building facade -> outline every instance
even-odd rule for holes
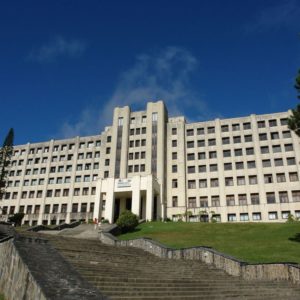
[[[110,222],[114,222],[123,210],[128,209],[138,215],[140,219],[155,220],[168,218],[173,220],[186,219],[190,221],[245,222],[284,222],[290,214],[300,218],[300,190],[299,171],[300,153],[299,138],[287,128],[288,112],[260,115],[251,115],[243,118],[221,119],[196,123],[187,123],[184,117],[168,117],[167,109],[162,101],[148,103],[145,111],[132,112],[128,106],[120,108],[116,107],[114,111],[112,126],[108,127],[99,135],[15,146],[14,153],[9,171],[9,178],[6,192],[0,203],[3,221],[15,212],[25,212],[24,222],[29,225],[44,224],[58,224],[77,220],[106,219]]]

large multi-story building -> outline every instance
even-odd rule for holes
[[[112,222],[127,208],[145,220],[187,218],[191,221],[252,221],[258,222],[285,221],[290,214],[300,218],[300,193],[299,170],[300,155],[299,138],[287,128],[287,119],[291,112],[276,113],[265,115],[253,115],[241,118],[221,119],[196,123],[187,123],[184,117],[168,117],[167,109],[162,101],[148,103],[145,111],[132,112],[129,107],[115,108],[112,126],[108,127],[99,135],[15,146],[14,153],[9,171],[9,179],[6,192],[0,203],[2,210],[2,219],[16,212],[25,212],[25,224],[56,224],[81,219],[106,219]]]

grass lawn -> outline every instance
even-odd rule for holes
[[[228,254],[241,260],[254,263],[263,262],[295,262],[300,264],[300,222],[290,223],[244,223],[240,224],[218,223],[209,223],[159,222],[148,222],[138,226],[136,231],[119,236],[120,239],[129,239],[141,237],[148,237],[174,248],[197,246],[209,246],[221,252]],[[297,235],[296,242],[288,239],[295,238]]]

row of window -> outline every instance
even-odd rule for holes
[[[146,139],[141,139],[143,140],[136,139],[138,140],[130,140],[129,143],[129,147],[131,148],[135,147],[146,146]]]
[[[64,203],[60,205],[58,204],[46,204],[44,208],[44,214],[55,213],[67,213],[68,211],[68,203]],[[72,206],[71,211],[72,213],[83,212],[93,212],[94,210],[94,204],[95,203],[91,202],[88,208],[88,203],[73,203]],[[41,211],[41,206],[39,205],[27,205],[26,208],[23,204],[19,209],[20,214],[21,213],[32,214],[39,214]],[[9,206],[11,207],[4,206],[2,209],[2,214],[4,215],[8,214],[11,215],[15,213],[16,211],[15,206]],[[52,205],[52,210],[51,208]]]
[[[128,165],[128,173],[130,173],[135,172],[133,173],[141,172],[145,172],[145,164],[140,164],[142,165]]]
[[[216,138],[212,138],[207,140],[197,140],[197,144],[195,141],[187,141],[186,145],[188,149],[189,148],[200,147],[211,146],[215,146],[216,144]],[[271,132],[270,135],[270,139],[272,140],[276,140],[280,138],[279,132]],[[244,143],[253,142],[253,138],[252,135],[245,135],[243,141]],[[242,137],[240,136],[234,136],[233,139],[233,144],[243,143],[242,142]],[[287,138],[291,138],[291,132],[289,131],[283,131],[282,134],[281,138],[285,139]],[[260,134],[259,135],[259,141],[264,141],[268,140],[268,138],[267,133],[262,133]],[[231,144],[230,137],[223,137],[222,140],[222,145],[226,145]],[[177,147],[177,140],[172,140],[172,147]]]
[[[273,120],[268,120],[268,124],[266,121],[258,121],[257,123],[257,127],[260,128],[265,128],[267,123],[270,127],[276,127],[279,123],[282,127],[288,124],[288,119],[286,118],[281,118],[280,120],[272,119]],[[231,131],[249,130],[251,129],[251,124],[252,123],[248,122],[241,123],[243,124],[237,123],[231,124]],[[189,136],[194,136],[194,134],[201,135],[205,134],[205,129],[206,128],[200,127],[202,128],[195,128],[197,129],[191,128],[186,130],[186,135]],[[215,133],[215,127],[213,126],[208,126],[206,129],[206,134],[211,134]],[[230,130],[230,125],[225,124],[227,125],[221,125],[221,132],[229,132]],[[173,135],[177,134],[177,128],[172,128],[172,133]]]
[[[61,151],[74,150],[75,148],[75,143],[69,143],[71,144],[54,145],[52,151],[55,152]],[[81,149],[85,148],[100,147],[101,145],[101,140],[97,140],[97,141],[80,142],[78,148]],[[29,150],[29,154],[34,154],[49,153],[50,151],[50,147],[46,146],[44,147],[30,148]],[[25,155],[26,153],[26,149],[16,149],[13,154],[14,156]],[[109,135],[107,138],[107,142],[111,142],[111,138]]]
[[[255,148],[251,147],[250,148],[242,149],[243,148],[233,149],[223,150],[223,157],[232,157],[232,153],[236,157],[242,156],[246,154],[247,155],[254,155],[254,149]],[[198,158],[199,160],[203,160],[209,158],[209,159],[213,159],[217,158],[217,152],[215,151],[209,151],[208,153],[204,152],[198,152]],[[282,152],[282,150],[281,145],[273,145],[272,147],[273,153],[278,153]],[[285,144],[284,147],[284,151],[287,152],[293,151],[293,144]],[[261,148],[260,146],[261,153],[264,154],[269,153],[269,146],[262,146]],[[195,153],[188,153],[187,156],[187,160],[195,160]],[[172,152],[172,159],[177,159],[177,152]]]
[[[134,128],[130,129],[130,135],[133,135],[146,134],[146,127],[141,127],[143,128],[138,128],[132,129]]]
[[[207,179],[201,179],[198,181],[199,185],[197,187],[197,180],[188,180],[188,189],[206,188],[208,187],[208,183],[209,181],[210,182],[210,186],[211,188],[220,186],[219,185],[219,179],[217,178],[212,178],[208,181]],[[245,185],[246,185],[246,177],[244,176],[237,176],[236,179],[236,185],[240,186]],[[286,182],[286,178],[285,173],[277,173],[276,176],[277,183],[281,183]],[[298,173],[294,172],[290,172],[289,175],[289,179],[292,183],[299,180],[298,175]],[[248,183],[249,185],[253,185],[257,184],[257,176],[255,175],[250,175],[252,176],[248,176]],[[225,177],[225,186],[233,186],[234,184],[234,178],[232,177]],[[273,183],[273,175],[271,174],[268,174],[264,175],[264,183]],[[172,182],[172,188],[177,188],[178,184],[177,179],[173,179]]]
[[[246,164],[243,161],[239,162],[235,162],[235,164],[231,163],[224,163],[224,171],[233,170],[233,165],[235,165],[235,170],[240,170],[245,169],[246,166],[248,168],[246,169],[251,169],[256,168],[256,162],[254,161],[247,161]],[[199,165],[198,168],[198,173],[213,172],[218,171],[218,164],[209,164],[208,168],[207,169],[207,165]],[[290,158],[286,158],[286,165],[289,166],[296,165],[296,161],[294,157],[288,157]],[[267,160],[262,160],[262,164],[263,168],[272,167],[271,160],[269,159],[265,159]],[[196,173],[197,166],[192,165],[194,166],[187,166],[187,173],[190,174]],[[277,158],[279,159],[274,159],[274,165],[275,167],[284,165],[283,159],[281,158]],[[177,173],[178,169],[177,165],[172,165],[172,173]]]
[[[260,200],[259,193],[250,193],[250,199],[247,199],[247,194],[241,194],[237,195],[237,200],[235,195],[226,195],[226,206],[233,206],[240,205],[238,206],[251,205],[256,205],[260,204]],[[294,202],[300,202],[300,191],[292,191],[292,198],[293,199],[289,199],[287,191],[278,192],[278,196],[276,200],[275,192],[270,192],[266,193],[267,204],[282,203],[287,203],[291,200]],[[217,194],[217,196],[211,196],[211,202],[210,204],[207,196],[200,196],[198,203],[197,201],[197,197],[188,197],[188,204],[187,202],[189,208],[194,208],[201,207],[199,208],[214,207],[220,207],[220,198]],[[172,196],[172,203],[173,207],[178,207],[178,196]]]
[[[146,157],[146,152],[144,151],[140,152],[134,152],[136,153],[130,152],[128,155],[128,160],[139,159],[145,159]]]

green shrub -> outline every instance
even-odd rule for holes
[[[108,224],[109,222],[109,220],[107,219],[102,219],[101,222],[103,224]]]
[[[21,223],[23,218],[25,214],[23,213],[15,213],[14,215],[9,217],[8,221],[14,223],[16,227],[17,226],[21,226]]]
[[[127,233],[125,232],[133,231],[134,229],[138,224],[138,220],[137,216],[130,211],[126,210],[125,211],[121,213],[121,214],[117,220],[116,223],[119,227],[121,229],[122,233]]]

